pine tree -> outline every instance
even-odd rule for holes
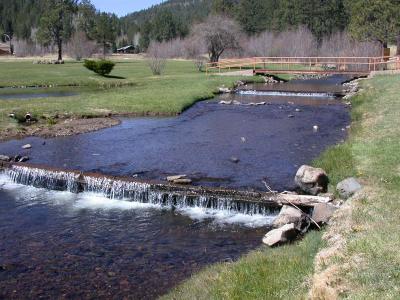
[[[103,57],[106,57],[107,48],[111,47],[114,45],[117,34],[117,31],[115,21],[116,16],[112,14],[104,13],[104,12],[97,15],[95,25],[95,36],[97,41],[102,45],[103,49]]]
[[[62,60],[63,48],[63,43],[67,41],[70,37],[73,31],[72,21],[73,19],[73,15],[76,11],[76,0],[45,0],[45,9],[42,16],[40,20],[40,25],[38,35],[39,40],[45,45],[48,45],[52,43],[56,44],[58,49],[58,60]]]
[[[388,43],[389,42],[395,39],[400,31],[400,1],[396,0],[348,0],[346,6],[350,12],[350,19],[349,30],[354,37],[361,40],[371,40],[380,42],[383,47],[387,47]]]

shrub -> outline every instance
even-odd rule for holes
[[[85,60],[84,65],[86,68],[102,76],[104,76],[110,74],[113,69],[115,65],[115,63],[111,61],[107,60],[101,60],[97,61],[91,60]]]

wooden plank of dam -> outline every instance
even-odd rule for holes
[[[285,205],[295,205],[301,207],[310,208],[317,204],[330,202],[332,199],[328,197],[311,196],[292,194],[282,194],[270,192],[261,192],[237,190],[233,189],[186,185],[181,185],[169,183],[161,181],[133,179],[129,177],[119,176],[111,176],[98,173],[89,173],[73,170],[69,170],[25,163],[16,163],[0,161],[0,171],[12,170],[13,166],[18,166],[52,172],[62,172],[71,173],[76,176],[76,182],[85,185],[85,177],[92,178],[98,178],[107,179],[111,181],[120,181],[130,183],[138,183],[149,184],[151,188],[157,191],[163,192],[171,194],[191,196],[202,196],[228,198],[234,201],[239,201],[265,205],[272,208],[276,208]]]
[[[257,57],[219,60],[219,62],[206,64],[206,74],[212,74],[214,71],[220,73],[224,71],[241,70],[253,70],[253,74],[257,75],[262,74],[326,74],[338,74],[360,76],[366,76],[375,71],[388,70],[400,70],[400,57],[378,56],[380,57]]]

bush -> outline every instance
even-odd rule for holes
[[[102,76],[104,76],[110,74],[113,69],[115,65],[115,63],[111,61],[107,60],[101,60],[97,61],[91,60],[85,60],[84,65],[86,68]]]

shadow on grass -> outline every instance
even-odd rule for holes
[[[126,79],[126,77],[117,76],[111,75],[104,75],[103,77],[107,78],[116,79]]]

